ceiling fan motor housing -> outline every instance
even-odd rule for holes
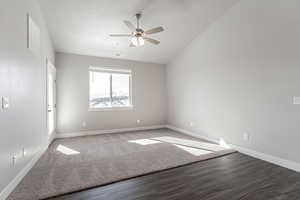
[[[143,36],[144,31],[142,29],[138,28],[136,30],[135,36]]]

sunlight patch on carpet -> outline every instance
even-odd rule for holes
[[[162,143],[162,142],[154,140],[148,139],[141,139],[137,140],[132,140],[128,141],[130,143],[134,143],[142,145],[148,145],[153,144]]]
[[[58,151],[66,155],[74,155],[79,154],[81,153],[73,149],[67,147],[63,145],[59,144],[57,148],[55,149]]]

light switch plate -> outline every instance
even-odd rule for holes
[[[10,106],[9,97],[2,97],[2,108],[4,109],[8,109]]]
[[[294,105],[299,104],[300,104],[300,97],[298,96],[294,96],[293,99],[293,104],[296,104]]]

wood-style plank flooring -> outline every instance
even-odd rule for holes
[[[300,173],[295,172],[239,153],[235,153],[222,157],[200,162],[185,166],[131,179],[124,181],[67,195],[54,198],[51,200],[272,200],[300,200]]]

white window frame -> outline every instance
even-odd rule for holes
[[[88,111],[117,111],[128,110],[132,110],[134,106],[133,107],[132,88],[132,70],[128,69],[114,68],[116,67],[110,68],[112,67],[98,67],[90,66],[88,71],[88,75],[89,79],[88,78],[89,86],[88,107]],[[103,72],[113,74],[126,74],[130,75],[129,78],[129,99],[130,105],[128,106],[116,106],[100,108],[91,108],[90,105],[90,72]]]

